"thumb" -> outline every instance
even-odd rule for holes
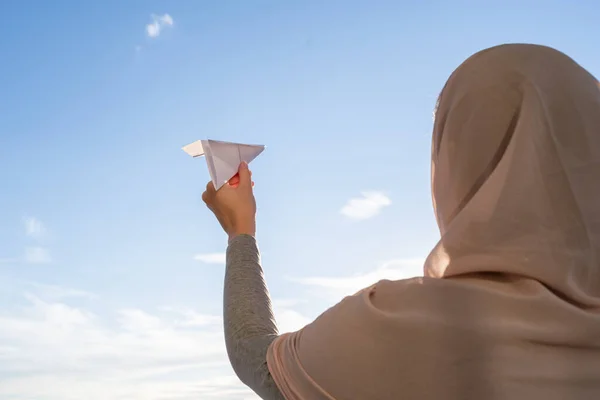
[[[252,184],[251,179],[251,173],[248,167],[248,164],[244,161],[240,164],[238,173],[239,175],[239,182],[240,186],[244,186],[251,187]]]

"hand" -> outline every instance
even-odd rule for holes
[[[224,230],[228,235],[230,240],[237,235],[244,234],[255,235],[256,226],[255,222],[256,206],[253,190],[254,183],[251,180],[251,173],[248,167],[247,163],[243,162],[239,168],[238,174],[231,179],[216,191],[212,182],[208,183],[202,197],[207,206],[214,214]]]

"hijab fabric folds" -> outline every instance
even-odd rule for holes
[[[468,59],[452,74],[442,92],[436,115],[432,144],[432,192],[441,238],[426,260],[423,277],[398,281],[381,281],[355,295],[347,297],[298,332],[281,335],[270,347],[266,361],[274,379],[287,400],[473,399],[582,400],[600,399],[600,90],[596,79],[566,55],[550,48],[536,45],[514,44],[485,49]]]

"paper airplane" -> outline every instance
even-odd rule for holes
[[[253,145],[221,141],[213,140],[208,140],[199,140],[187,145],[182,148],[186,153],[193,157],[205,156],[212,182],[217,191],[236,174],[242,161],[249,163],[265,150],[265,145]]]

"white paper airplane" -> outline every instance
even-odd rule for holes
[[[249,163],[265,150],[265,145],[253,145],[221,141],[213,140],[208,140],[199,140],[187,145],[182,148],[186,153],[193,157],[205,156],[212,182],[217,191],[236,174],[242,161]]]

